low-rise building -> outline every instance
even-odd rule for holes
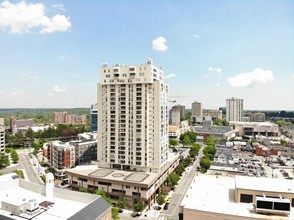
[[[194,130],[196,134],[196,138],[200,140],[206,139],[207,137],[212,136],[222,139],[224,139],[228,140],[236,136],[236,131],[229,126],[210,126],[206,127],[202,126],[204,127],[194,127]]]
[[[108,196],[115,200],[122,198],[126,199],[127,203],[131,206],[133,205],[134,201],[140,201],[150,206],[152,200],[155,201],[156,195],[159,191],[160,187],[164,182],[169,174],[179,165],[180,158],[180,154],[169,153],[169,157],[168,161],[160,173],[119,170],[104,168],[98,168],[94,165],[90,166],[82,166],[67,170],[68,178],[68,182],[72,189],[77,190],[82,187],[87,189],[90,192],[94,192],[99,189],[104,190]]]
[[[198,219],[205,220],[210,220],[214,219],[221,220],[231,220],[268,219],[270,213],[270,218],[284,220],[293,219],[294,215],[293,206],[294,208],[294,181],[292,180],[267,178],[263,177],[256,178],[258,177],[237,176],[233,177],[214,175],[206,175],[198,174],[194,179],[180,204],[180,215],[179,219],[190,220]],[[267,213],[261,212],[264,211],[259,208],[267,202],[271,203],[270,207],[266,206]],[[280,201],[285,204],[276,203],[276,205],[273,204]],[[261,196],[263,199],[259,200]]]
[[[278,125],[270,122],[234,122],[232,121],[228,123],[231,126],[237,131],[237,135],[240,136],[248,136],[253,137],[258,136],[275,137],[279,135],[280,134],[279,127]]]
[[[8,174],[0,177],[0,200],[1,204],[0,209],[0,220],[18,220],[22,219],[39,220],[98,220],[107,220],[112,219],[111,209],[111,205],[100,196],[93,194],[84,193],[71,191],[54,187],[53,176],[50,172],[46,177],[46,186],[28,182],[20,178],[16,178],[15,174]]]

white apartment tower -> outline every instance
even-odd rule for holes
[[[228,122],[231,121],[242,121],[243,119],[243,99],[240,99],[236,97],[231,97],[226,100],[226,119]]]
[[[168,86],[164,81],[164,73],[161,68],[155,67],[150,60],[145,64],[131,66],[117,65],[110,67],[105,65],[101,68],[100,75],[100,81],[98,85],[98,163],[99,167],[150,172],[160,172],[162,167],[166,164],[168,157]]]
[[[4,119],[2,118],[0,118],[0,153],[5,153],[5,130]]]

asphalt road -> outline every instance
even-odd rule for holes
[[[168,210],[163,210],[161,214],[159,215],[158,219],[162,219],[171,218],[174,220],[178,220],[179,218],[179,208],[180,204],[188,189],[194,177],[197,172],[196,169],[198,165],[199,167],[200,160],[203,156],[203,150],[205,146],[206,145],[201,144],[201,148],[197,157],[192,166],[189,167],[189,168],[182,177],[175,191],[172,195],[171,198],[171,202],[169,205]]]
[[[18,164],[7,168],[1,169],[0,172],[3,174],[5,174],[13,172],[14,170],[21,169],[26,171],[24,173],[27,181],[32,182],[39,184],[44,184],[40,177],[38,176],[36,171],[33,166],[33,165],[30,161],[29,154],[28,156],[29,151],[23,150],[21,151],[17,151],[19,156],[19,160]]]

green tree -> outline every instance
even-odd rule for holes
[[[0,153],[0,168],[2,168],[6,167],[10,165],[9,158],[8,156],[3,153]]]
[[[126,200],[124,199],[119,199],[117,203],[117,207],[121,210],[125,208],[126,206]]]
[[[31,139],[29,140],[33,141],[35,134],[35,132],[31,129],[33,128],[28,128],[28,129],[25,136],[27,137],[25,138]]]
[[[178,145],[178,141],[175,139],[169,139],[169,145],[172,146],[177,146]]]
[[[181,164],[183,163],[179,164],[177,168],[175,170],[176,174],[180,176],[182,175],[182,174],[185,170],[185,168],[183,164]]]
[[[144,203],[142,202],[138,202],[134,204],[134,211],[137,212],[142,212],[144,208]]]
[[[80,187],[79,190],[79,192],[88,192],[87,188],[83,187]]]
[[[199,144],[193,144],[190,149],[189,154],[191,158],[195,158],[195,156],[197,156],[200,149],[201,148]]]
[[[106,195],[105,191],[104,191],[100,189],[99,189],[94,193],[98,195],[99,195],[106,200],[109,204],[113,205],[111,198]]]
[[[216,149],[214,145],[208,145],[204,150],[204,154],[210,154],[214,156],[216,152]]]
[[[112,218],[113,220],[117,220],[120,219],[118,212],[119,212],[119,208],[115,207],[112,207]]]
[[[17,163],[19,159],[18,153],[17,153],[15,149],[12,149],[10,154],[11,156],[12,161],[15,163]]]
[[[210,168],[211,162],[209,158],[208,157],[204,157],[200,160],[200,164],[201,168],[203,168],[205,171],[205,173],[207,169],[208,170]]]
[[[173,172],[169,174],[167,178],[167,184],[168,186],[173,188],[174,186],[175,188],[175,184],[176,186],[180,178],[178,177],[180,176],[175,173],[177,172]]]
[[[164,195],[163,195],[160,193],[159,193],[156,198],[156,202],[160,205],[161,205],[165,202],[165,198]]]

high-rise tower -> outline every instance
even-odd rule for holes
[[[243,119],[243,99],[240,99],[236,97],[231,97],[226,100],[226,119],[228,122],[231,121],[242,121]]]
[[[155,67],[150,60],[145,64],[129,66],[121,65],[117,65],[110,67],[105,65],[101,68],[100,75],[100,81],[98,85],[98,163],[100,167],[130,170],[136,170],[152,172],[160,172],[162,168],[168,159],[168,86],[164,81],[164,73],[161,68]]]

